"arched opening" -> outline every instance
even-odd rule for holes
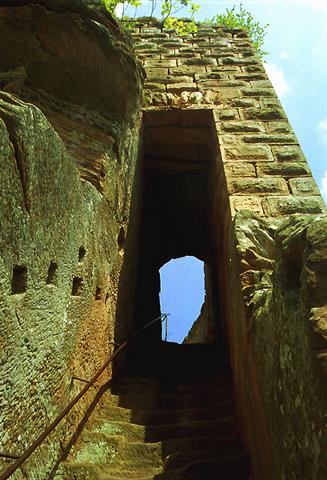
[[[184,256],[184,257],[172,260],[165,264],[160,270],[160,300],[161,312],[169,313],[167,335],[167,340],[165,337],[165,328],[162,329],[162,339],[172,342],[182,343],[187,336],[196,320],[198,319],[205,299],[204,276],[204,263],[193,256]]]
[[[126,364],[128,370],[152,375],[191,374],[204,370],[208,373],[211,365],[215,368],[225,368],[226,362],[225,336],[223,330],[223,309],[220,300],[220,257],[222,249],[223,231],[219,221],[226,205],[224,200],[214,201],[218,193],[216,186],[219,155],[214,133],[212,111],[151,112],[144,115],[144,133],[142,171],[142,204],[139,235],[139,264],[134,321],[134,331],[142,331],[129,353]],[[166,287],[164,278],[160,277],[160,271],[173,259],[181,259],[185,257],[200,260],[200,279],[193,274],[181,272],[175,283],[168,279],[167,287],[170,304],[164,300]],[[187,285],[188,280],[195,281],[200,297],[195,308],[194,293],[189,294],[192,298],[183,298],[176,288],[185,286],[187,291],[192,292],[192,288]],[[165,343],[165,326],[153,321],[159,318],[161,313],[169,313],[168,322],[170,332]]]

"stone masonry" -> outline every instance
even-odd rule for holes
[[[265,217],[276,217],[298,213],[320,213],[323,206],[323,201],[295,136],[263,66],[245,32],[239,30],[225,31],[222,27],[202,26],[196,34],[189,37],[182,37],[172,33],[162,32],[159,26],[141,26],[133,34],[137,56],[141,59],[146,72],[146,80],[143,94],[145,111],[161,109],[211,109],[214,117],[231,207],[233,215],[244,208]]]
[[[139,253],[142,178],[142,150],[159,162],[167,151],[173,171],[180,160],[182,170],[192,169],[197,161],[206,165],[210,201],[208,231],[194,239],[193,249],[210,251],[210,272],[216,272],[218,281],[210,286],[210,305],[216,301],[232,368],[243,440],[251,456],[252,480],[327,480],[326,378],[327,364],[327,220],[322,199],[295,136],[262,65],[245,32],[201,25],[197,33],[184,37],[162,31],[158,22],[139,19],[132,35],[134,45],[111,17],[90,1],[70,2],[64,0],[0,1],[0,187],[1,191],[0,278],[0,452],[19,456],[81,389],[75,377],[89,379],[114,348],[111,343],[124,341],[133,331],[134,300],[139,269],[144,262]],[[61,453],[93,399],[93,391],[79,405],[12,479],[44,480],[52,477]],[[196,329],[205,338],[215,330],[213,314],[201,316]],[[11,460],[0,458],[1,472]],[[112,377],[109,369],[98,386]]]
[[[159,25],[142,21],[133,32],[136,52],[147,72],[143,94],[145,117],[149,123],[150,137],[162,137],[168,143],[173,141],[172,128],[179,122],[195,149],[200,136],[207,132],[190,121],[177,120],[179,111],[209,111],[212,116],[212,137],[216,142],[215,168],[212,175],[213,195],[213,239],[215,247],[215,260],[221,284],[220,295],[221,312],[229,345],[244,434],[253,462],[253,478],[275,480],[326,479],[327,466],[326,385],[327,317],[327,229],[324,203],[297,140],[259,58],[245,32],[238,30],[225,30],[221,27],[201,26],[196,34],[184,38],[161,30]],[[196,323],[198,339],[204,339],[207,331],[206,315],[201,315]]]

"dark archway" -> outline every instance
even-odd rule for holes
[[[217,251],[221,248],[220,239],[214,231],[217,223],[213,221],[215,204],[214,199],[216,184],[218,150],[213,116],[211,110],[177,111],[150,111],[144,114],[144,153],[142,167],[142,203],[140,227],[139,275],[138,279],[134,326],[135,331],[145,326],[160,314],[160,268],[171,259],[187,256],[194,256],[206,264],[206,291],[209,292],[210,323],[210,334],[202,337],[202,343],[217,343],[220,354],[224,350],[223,325],[219,303],[219,280],[217,272]],[[139,363],[148,365],[150,358],[163,348],[161,324],[156,322],[139,337],[130,358],[129,366],[136,369]]]

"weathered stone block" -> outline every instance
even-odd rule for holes
[[[169,37],[169,34],[164,32],[159,31],[159,32],[151,30],[150,28],[149,32],[144,32],[143,28],[141,34],[133,35],[134,38],[141,38],[143,39],[148,38],[152,38],[154,42],[156,40],[160,41],[162,38],[166,38]]]
[[[238,87],[243,86],[245,82],[230,80],[221,80],[217,79],[215,80],[203,80],[199,82],[199,86],[203,89],[211,89],[215,91],[220,91],[217,89],[223,88]]]
[[[281,108],[266,108],[260,107],[262,108],[249,108],[242,112],[242,116],[246,119],[253,120],[261,120],[265,121],[274,120],[279,120],[287,118],[284,112]]]
[[[167,35],[166,33],[161,31],[162,30],[151,25],[151,28],[147,28],[142,25],[142,37],[146,37],[149,33],[151,36],[155,36],[159,38],[164,37],[168,36]]]
[[[220,60],[219,59],[219,64],[224,65],[254,65],[259,63],[258,58],[256,57],[241,58],[235,57],[227,57]]]
[[[265,74],[262,72],[255,72],[251,73],[239,73],[235,75],[235,79],[240,79],[248,81],[259,80],[266,80],[267,78],[266,74]]]
[[[218,59],[224,57],[229,57],[230,55],[230,49],[228,48],[223,48],[225,49],[219,48],[221,49],[216,48],[212,48],[211,50],[211,54],[216,58]]]
[[[231,102],[231,105],[236,107],[247,108],[255,107],[259,106],[259,104],[258,100],[254,99],[246,98],[240,98]],[[255,120],[258,118],[253,118]],[[243,117],[246,119],[248,119],[247,118]],[[250,119],[252,119],[252,118],[248,118]]]
[[[239,90],[226,87],[213,87],[209,90],[204,90],[207,92],[212,92],[217,100],[217,102],[219,102],[223,104],[227,104],[232,101],[238,98],[239,98],[240,94],[239,95]]]
[[[310,175],[310,170],[307,163],[301,162],[287,162],[283,163],[277,162],[270,163],[261,163],[257,165],[257,170],[258,176],[274,175],[275,176],[289,177],[302,176],[300,175],[306,176]]]
[[[169,73],[173,76],[188,76],[193,75],[197,73],[201,73],[205,74],[206,70],[205,66],[194,65],[190,66],[186,65],[182,65],[184,66],[179,66],[175,68],[170,68]]]
[[[175,76],[169,75],[165,76],[151,75],[152,76],[147,76],[147,81],[154,83],[163,83],[167,84],[180,83],[192,83],[194,79],[190,76]]]
[[[200,66],[213,65],[217,65],[217,61],[215,59],[211,58],[195,57],[196,58],[191,58],[179,61],[179,65],[194,66]]]
[[[269,97],[264,97],[260,98],[260,105],[265,108],[270,108],[274,109],[277,108],[281,108],[282,110],[282,106],[280,101],[277,96],[271,97],[273,96],[267,96]]]
[[[221,73],[228,73],[233,74],[236,72],[241,72],[242,70],[240,66],[234,65],[222,66],[224,65],[221,65],[217,66],[208,66],[207,69],[208,72]]]
[[[282,121],[278,121],[274,122],[266,122],[265,126],[268,133],[293,133],[292,127],[289,123],[285,121],[281,122]]]
[[[252,177],[256,177],[256,173],[255,166],[251,163],[243,162],[235,163],[229,162],[231,163],[225,163],[224,165],[224,169],[227,177],[232,176]]]
[[[233,216],[238,212],[242,210],[248,210],[263,217],[264,214],[262,204],[262,198],[253,195],[249,196],[233,196],[233,194],[230,198],[231,212]]]
[[[168,84],[167,87],[167,91],[169,92],[176,93],[180,93],[184,91],[188,91],[189,92],[197,90],[197,87],[195,83],[187,82],[189,83],[184,82],[186,83],[178,83]]]
[[[139,51],[152,50],[157,50],[158,46],[156,43],[146,42],[136,42],[134,45],[135,50],[137,50],[137,54]]]
[[[251,80],[250,83],[253,88],[271,88],[272,86],[271,81],[267,79],[263,80]]]
[[[277,160],[281,162],[290,161],[305,161],[305,158],[302,151],[299,146],[282,146],[278,147],[273,147],[272,150]]]
[[[219,80],[224,80],[228,79],[228,74],[226,73],[220,73],[216,72],[208,73],[206,72],[205,74],[201,73],[196,73],[194,79],[195,77],[195,80],[200,82],[203,81],[209,81],[218,79]]]
[[[175,49],[180,48],[183,44],[183,40],[181,39],[180,38],[177,42],[177,39],[173,41],[166,41],[166,39],[165,39],[160,42],[161,46],[163,46],[168,49]],[[176,53],[175,55],[177,56]]]
[[[230,50],[231,50],[231,46],[229,42],[226,40],[218,40],[214,38],[211,38],[210,41],[210,47],[219,48],[226,48]]]
[[[262,124],[256,122],[246,121],[240,121],[238,122],[223,122],[222,125],[222,130],[228,132],[260,132],[264,131],[264,128]]]
[[[252,161],[259,162],[263,161],[265,162],[274,160],[272,153],[269,147],[264,145],[258,145],[253,147],[247,146],[225,146],[221,147],[222,157],[224,161]]]
[[[258,64],[256,65],[247,65],[242,68],[244,72],[252,73],[253,72],[261,72],[265,74],[266,75],[265,69],[264,69],[262,65]]]
[[[288,188],[287,183],[284,179],[280,178],[234,178],[230,177],[227,178],[228,192],[233,195],[247,195],[251,194],[260,195],[287,195],[289,192]]]
[[[233,120],[237,118],[238,118],[238,114],[237,110],[233,109],[223,109],[225,110],[219,111],[216,113],[217,117],[216,121],[221,120]]]
[[[290,135],[292,134],[287,135],[279,134],[280,135],[274,134],[276,135],[270,134],[261,134],[259,135],[249,135],[245,136],[242,138],[245,143],[280,143],[284,144],[291,143],[296,144],[297,142],[295,135]]]
[[[167,76],[169,72],[168,68],[159,67],[155,68],[149,67],[150,68],[146,68],[146,73],[149,78],[154,77],[156,77]]]
[[[315,181],[313,178],[293,178],[289,181],[291,188],[291,190],[294,195],[320,195],[320,193]]]
[[[145,84],[145,88],[152,91],[166,91],[166,87],[165,84],[159,83],[150,82],[146,82]]]
[[[300,197],[289,195],[290,196],[273,197],[268,197],[264,203],[264,209],[267,216],[271,216],[276,217],[283,215],[289,215],[298,213],[305,214],[314,214],[321,213],[324,208],[324,203],[322,198],[318,196],[306,196]]]
[[[249,88],[244,88],[242,89],[242,93],[246,96],[268,97],[270,96],[272,97],[274,97],[276,96],[275,92],[273,88],[263,88],[247,87]]]
[[[148,66],[150,68],[164,68],[175,67],[177,66],[177,62],[174,58],[173,60],[166,59],[162,60],[156,59],[154,60],[146,60],[144,61],[144,65],[147,70]]]

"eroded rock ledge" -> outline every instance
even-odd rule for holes
[[[68,2],[57,0],[36,0],[32,1],[12,1],[12,8],[1,8],[6,2],[1,2],[0,30],[1,53],[0,66],[0,88],[38,106],[46,116],[64,142],[70,154],[79,167],[82,178],[89,181],[102,193],[106,188],[106,179],[112,175],[110,164],[120,159],[124,152],[124,137],[130,134],[129,129],[134,128],[133,111],[138,108],[143,77],[142,69],[135,58],[129,43],[110,14],[95,6],[94,2]]]

